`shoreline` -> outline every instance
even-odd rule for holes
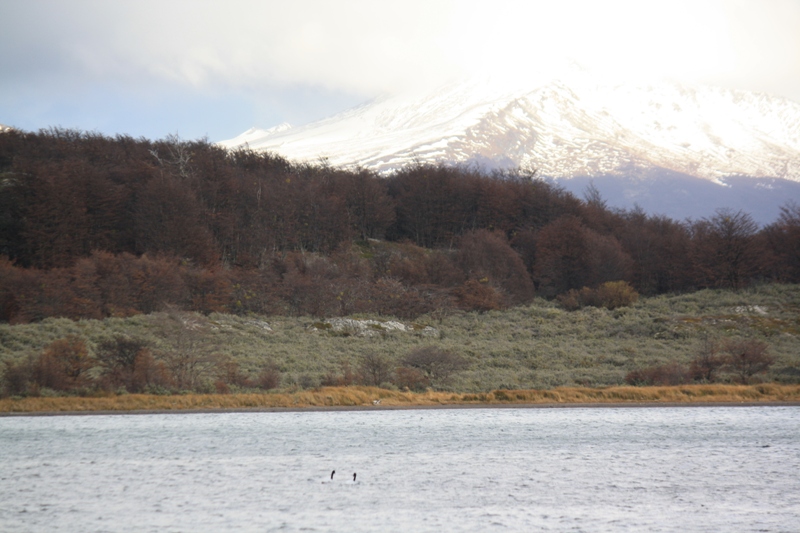
[[[50,416],[65,415],[230,413],[247,412],[309,412],[450,409],[542,409],[565,408],[624,408],[742,406],[800,406],[800,385],[765,384],[751,385],[714,385],[697,385],[639,387],[625,386],[603,388],[567,387],[545,390],[496,390],[484,393],[461,393],[428,390],[424,392],[397,391],[365,386],[333,387],[288,392],[260,393],[151,395],[145,394],[109,395],[89,397],[74,396],[11,398],[0,399],[0,416]]]
[[[609,409],[632,408],[662,408],[761,407],[800,407],[800,401],[745,401],[739,402],[727,401],[683,402],[634,402],[592,402],[558,403],[512,403],[452,404],[389,405],[385,406],[366,405],[342,406],[269,407],[205,408],[165,409],[45,411],[10,411],[0,412],[0,418],[9,417],[98,416],[114,415],[209,414],[266,413],[329,412],[355,412],[378,411],[417,410],[505,409],[589,409],[596,408]]]

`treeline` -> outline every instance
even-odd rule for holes
[[[722,210],[708,220],[677,221],[636,211],[610,210],[592,189],[583,200],[523,172],[488,174],[464,168],[412,164],[385,179],[365,170],[348,171],[319,165],[294,164],[274,155],[242,150],[230,152],[206,142],[169,138],[158,141],[54,129],[33,133],[13,131],[0,134],[0,257],[0,320],[19,324],[52,316],[97,318],[151,312],[168,304],[201,312],[334,315],[370,312],[406,317],[453,308],[487,310],[528,302],[535,293],[549,297],[596,287],[610,281],[625,281],[642,295],[716,287],[739,288],[758,281],[800,282],[800,207],[789,202],[776,222],[761,229],[747,213]]]

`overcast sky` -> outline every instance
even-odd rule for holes
[[[176,133],[188,140],[207,136],[212,142],[233,137],[252,126],[270,127],[286,121],[296,126],[323,118],[383,94],[434,86],[452,78],[478,73],[518,82],[534,83],[558,71],[568,59],[591,70],[623,78],[667,78],[767,92],[800,101],[800,0],[583,1],[339,0],[228,1],[179,0],[0,0],[0,123],[31,131],[56,126],[155,139]]]

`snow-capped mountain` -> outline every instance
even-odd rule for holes
[[[599,185],[612,176],[632,183],[621,193],[629,202],[646,203],[647,194],[630,190],[668,175],[699,179],[727,187],[740,176],[755,178],[762,189],[787,187],[800,200],[800,104],[776,96],[705,86],[686,86],[673,83],[643,85],[599,84],[583,78],[551,81],[531,89],[499,89],[487,81],[453,85],[419,97],[386,97],[297,129],[284,124],[268,130],[252,129],[220,145],[231,148],[243,146],[274,152],[293,160],[314,161],[324,159],[333,166],[359,166],[385,173],[412,162],[476,163],[490,168],[535,168],[541,176],[556,179],[568,188],[592,177]]]

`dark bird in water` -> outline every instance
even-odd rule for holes
[[[335,471],[334,469],[331,473],[330,479],[332,480],[334,476],[335,472]]]
[[[353,482],[357,481],[356,480],[356,478],[357,474],[355,472],[353,475]]]

